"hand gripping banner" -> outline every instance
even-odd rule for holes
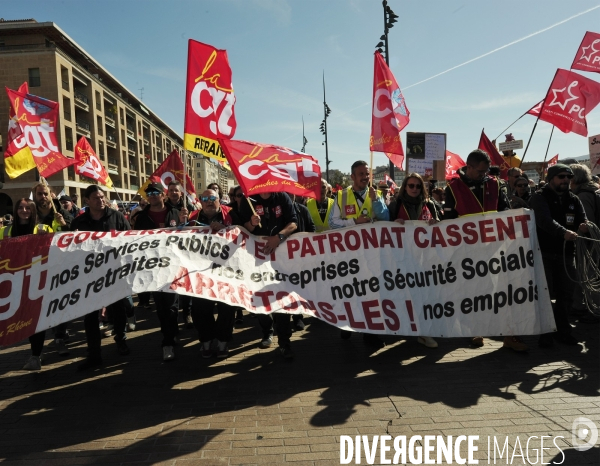
[[[232,84],[232,74],[226,51],[217,49],[212,46],[189,39],[184,134],[184,149],[191,151],[225,162],[225,157],[217,139],[230,139],[235,135],[236,123],[234,112],[235,97]]]
[[[73,232],[21,237],[0,241],[0,346],[14,343],[34,333],[82,316],[129,295],[145,291],[163,291],[201,297],[243,307],[253,313],[305,313],[342,329],[372,333],[414,336],[453,337],[542,334],[556,330],[536,235],[534,213],[529,210],[512,210],[506,212],[441,222],[432,226],[420,221],[404,223],[380,222],[316,234],[302,233],[293,235],[268,256],[264,254],[265,241],[236,226],[215,233],[209,228],[166,229],[145,231]]]

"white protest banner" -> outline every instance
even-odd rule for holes
[[[383,334],[453,337],[538,334],[554,331],[555,327],[535,230],[534,213],[529,210],[514,210],[501,213],[469,217],[428,226],[423,222],[381,222],[315,234],[303,233],[292,236],[268,257],[263,253],[265,242],[236,226],[214,233],[206,228],[117,232],[74,232],[22,237],[0,241],[0,345],[18,341],[33,333],[82,316],[131,294],[146,291],[174,292],[221,301],[257,313],[284,312],[310,315],[343,329]]]

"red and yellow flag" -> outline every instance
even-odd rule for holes
[[[23,147],[28,146],[41,176],[46,178],[71,165],[75,164],[76,160],[65,157],[58,149],[58,144],[55,131],[57,127],[58,113],[58,103],[40,97],[6,88],[8,96],[15,114],[16,122],[23,136]]]
[[[169,155],[139,189],[138,194],[145,198],[146,196],[145,190],[150,183],[152,179],[160,179],[165,189],[166,190],[170,181],[177,181],[183,185],[184,183],[184,167],[180,156],[177,150],[173,150]],[[192,194],[196,194],[193,183],[189,176],[186,173],[185,192],[186,196],[189,200],[193,200]]]
[[[5,168],[7,175],[11,178],[15,178],[36,167],[31,151],[26,144],[24,136],[18,123],[14,109],[11,104],[9,111],[9,122],[7,138],[7,147],[4,155],[5,161]],[[25,94],[29,93],[27,81],[19,87],[18,91]]]
[[[195,152],[222,162],[226,162],[223,151],[217,139],[230,139],[235,135],[236,125],[234,111],[235,97],[232,84],[232,74],[226,51],[217,49],[212,46],[189,39],[184,134],[184,148],[189,151]]]
[[[112,189],[113,183],[105,169],[101,163],[93,149],[85,137],[81,137],[74,149],[76,163],[75,172],[80,175],[93,179],[105,185],[107,188]]]

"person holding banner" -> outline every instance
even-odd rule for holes
[[[429,198],[426,184],[422,177],[416,173],[410,173],[403,181],[399,191],[399,195],[397,199],[397,217],[394,221],[403,225],[406,220],[419,220],[426,221],[429,226],[440,221],[441,212],[439,212],[434,202]],[[417,339],[418,343],[430,348],[434,348],[439,347],[437,343],[432,337],[426,336],[419,336]]]
[[[148,199],[149,205],[135,216],[135,230],[150,230],[169,227],[175,227],[185,222],[188,212],[185,208],[180,211],[167,204],[164,187],[160,180],[151,180],[145,190]],[[178,295],[174,293],[152,292],[163,336],[162,345],[164,361],[170,361],[175,358],[174,349],[176,335],[179,331],[177,321],[179,306]]]
[[[122,213],[107,206],[105,195],[99,185],[91,184],[84,190],[83,197],[88,206],[84,213],[75,218],[71,224],[71,231],[91,231],[95,232],[106,231],[127,231],[132,229]],[[101,333],[99,325],[99,309],[88,314],[84,318],[84,325],[88,348],[88,357],[78,366],[77,371],[83,371],[101,366],[103,362],[101,355]],[[127,310],[129,306],[128,298],[123,298],[106,307],[112,313],[114,326],[114,338],[119,354],[124,356],[130,353],[126,340]]]
[[[541,335],[538,343],[541,348],[553,347],[553,338],[566,345],[578,345],[578,340],[571,334],[572,330],[569,320],[569,314],[573,301],[574,286],[570,277],[576,277],[575,264],[575,251],[574,242],[578,236],[577,232],[588,233],[586,213],[580,199],[570,191],[569,185],[574,173],[569,166],[562,164],[555,164],[548,169],[546,186],[531,197],[530,205],[535,213],[536,229],[550,297],[555,300],[553,308],[554,316],[557,329],[556,333],[549,333]]]
[[[329,185],[325,179],[321,179],[321,199],[318,203],[314,198],[309,198],[306,205],[313,221],[317,232],[329,230],[329,219],[334,202],[334,200],[328,196]]]
[[[3,227],[0,231],[0,240],[33,234],[39,234],[52,233],[53,231],[50,227],[44,224],[38,224],[36,206],[34,202],[25,198],[21,198],[15,203],[13,216],[14,220],[13,224]],[[41,358],[46,332],[44,330],[29,337],[31,352],[31,356],[23,368],[23,370],[36,371],[41,370]]]
[[[335,202],[330,214],[329,223],[331,228],[341,228],[358,224],[368,223],[377,220],[389,221],[389,212],[380,192],[375,190],[372,185],[369,187],[370,177],[370,170],[366,161],[359,160],[354,163],[351,168],[351,178],[353,182],[352,186],[337,192],[337,202]]]
[[[203,358],[209,358],[213,356],[211,349],[211,344],[215,338],[217,342],[216,354],[217,358],[226,358],[229,352],[228,343],[232,339],[235,315],[237,308],[221,302],[216,302],[205,298],[191,297],[191,312],[193,324],[198,332],[200,342],[202,346],[201,353]],[[214,232],[219,231],[229,226],[241,224],[238,216],[229,206],[221,206],[218,194],[215,190],[209,189],[202,193],[200,200],[203,210],[193,212],[190,216],[190,221],[195,220],[204,225],[209,225]],[[217,306],[217,320],[214,319],[214,310]]]
[[[446,189],[446,199],[444,207],[444,219],[452,219],[474,215],[478,215],[508,210],[510,205],[504,191],[500,189],[500,184],[496,178],[488,175],[491,163],[489,155],[481,149],[476,149],[469,154],[466,161],[467,165],[457,170],[459,176],[450,180]],[[503,347],[519,352],[529,351],[527,346],[518,336],[505,336],[503,343]],[[471,345],[475,347],[481,347],[485,344],[482,336],[471,338]]]
[[[261,193],[254,198],[248,197],[242,200],[239,214],[243,226],[254,235],[266,237],[266,243],[263,250],[264,254],[268,256],[280,246],[290,235],[296,231],[298,221],[290,197],[284,192],[276,192],[274,193]],[[268,349],[273,343],[273,322],[276,326],[278,337],[278,343],[282,356],[286,359],[293,359],[294,355],[290,345],[291,329],[289,313],[275,313],[274,315],[268,314],[261,314],[257,315],[263,334],[260,346]]]
[[[370,170],[366,161],[358,160],[351,167],[351,177],[353,184],[347,188],[338,190],[337,197],[330,212],[329,225],[331,229],[340,228],[381,220],[385,221],[389,220],[389,210],[380,192],[375,190],[370,182]],[[376,334],[365,333],[362,338],[369,346],[380,347],[384,346],[383,342]],[[349,339],[352,332],[343,329],[340,335],[342,339]]]
[[[45,182],[38,182],[32,189],[36,206],[37,222],[48,226],[55,232],[69,230],[73,218],[70,213],[61,207],[58,201],[54,199],[54,195],[50,187]],[[65,343],[69,336],[67,328],[67,323],[63,323],[53,328],[55,346],[59,355],[64,356],[68,355],[69,351]]]

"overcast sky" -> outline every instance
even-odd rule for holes
[[[228,50],[236,96],[237,131],[234,138],[283,145],[299,150],[302,145],[302,116],[308,141],[306,151],[319,159],[324,167],[325,151],[318,128],[323,117],[322,72],[326,72],[327,102],[332,111],[328,120],[330,167],[347,171],[355,159],[369,159],[369,148],[374,48],[383,32],[383,9],[379,0],[172,0],[24,1],[3,3],[0,15],[6,19],[31,18],[54,22],[139,97],[143,87],[143,102],[183,136],[187,40],[191,38]],[[466,0],[410,1],[388,0],[400,20],[389,33],[390,66],[404,94],[412,118],[405,131],[447,133],[448,149],[464,157],[477,146],[482,127],[491,139],[501,134],[503,130],[544,96],[557,68],[568,68],[586,31],[600,32],[600,1],[531,0],[497,1]],[[587,138],[555,130],[548,156],[578,156],[588,154]],[[552,126],[540,121],[525,160],[543,160]],[[508,131],[526,143],[536,119],[526,115]],[[600,134],[600,107],[588,116],[589,135]],[[383,154],[375,154],[376,166],[388,162]],[[587,77],[600,81],[600,75],[582,72]]]

